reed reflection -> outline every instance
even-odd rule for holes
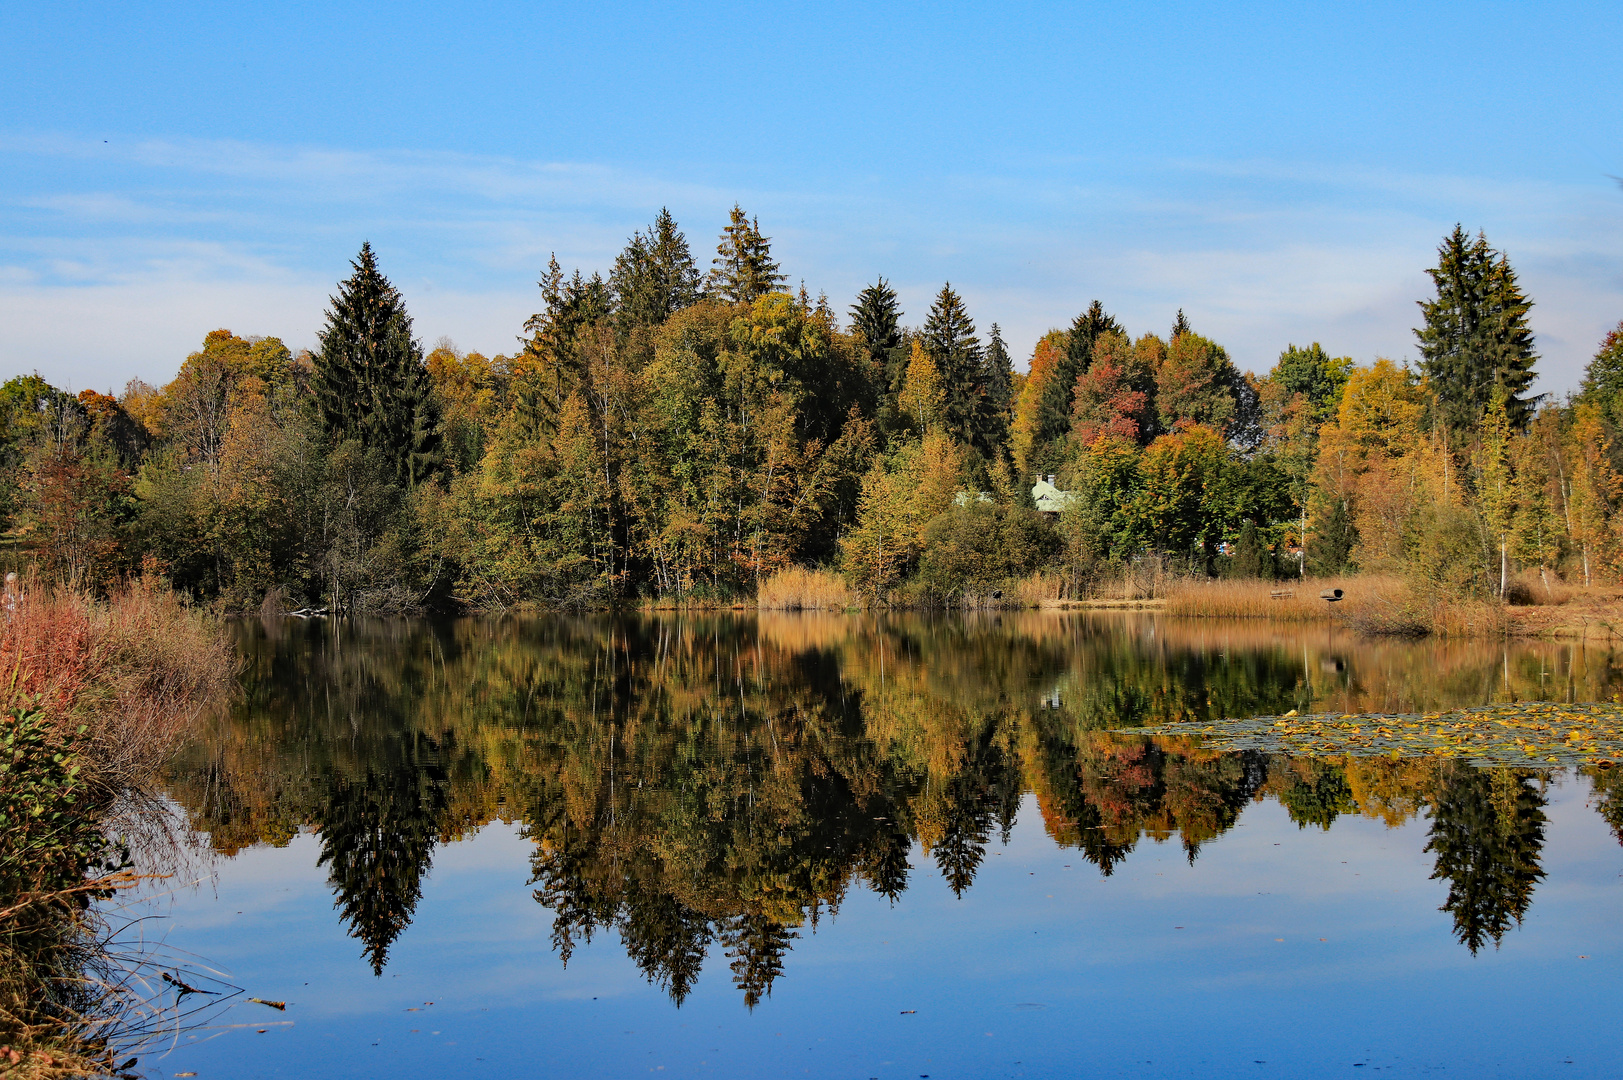
[[[1024,793],[1033,792],[1049,835],[1109,875],[1145,840],[1177,840],[1191,862],[1255,800],[1275,799],[1302,828],[1329,829],[1342,814],[1361,814],[1396,825],[1424,815],[1457,938],[1474,952],[1508,933],[1525,914],[1539,878],[1545,802],[1538,776],[1420,760],[1320,759],[1207,752],[1190,740],[1154,735],[1155,723],[1289,710],[1440,708],[1521,695],[1591,699],[1619,690],[1613,656],[1573,647],[1361,642],[1318,630],[1287,638],[1250,628],[1052,616],[962,620],[771,617],[244,623],[241,644],[249,663],[243,696],[174,769],[171,790],[218,851],[285,842],[300,829],[317,831],[339,914],[377,974],[413,916],[435,848],[494,820],[519,823],[531,841],[534,897],[553,913],[552,946],[566,965],[579,944],[611,930],[644,974],[681,1003],[712,956],[724,960],[749,1007],[769,995],[797,936],[837,910],[854,885],[897,899],[911,884],[908,856],[916,843],[955,895],[971,889],[994,835],[1009,836]],[[1618,787],[1610,775],[1597,778],[1598,806],[1623,836]]]

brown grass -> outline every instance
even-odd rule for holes
[[[1425,635],[1464,636],[1503,635],[1508,627],[1507,607],[1493,600],[1462,600],[1429,594],[1398,577],[1372,574],[1292,582],[1187,579],[1168,585],[1164,614],[1185,617],[1259,618],[1283,622],[1338,621],[1365,635]],[[1331,603],[1320,595],[1341,588],[1343,599]]]
[[[1352,605],[1378,591],[1403,586],[1394,579],[1370,577],[1338,578],[1275,582],[1254,579],[1238,580],[1183,579],[1169,583],[1165,591],[1164,614],[1189,617],[1258,618],[1290,622],[1332,620],[1345,613],[1337,608]],[[1330,604],[1319,593],[1337,588],[1343,589],[1344,600]]]
[[[184,605],[173,593],[149,583],[131,585],[102,602],[74,590],[29,584],[19,591],[7,585],[0,612],[0,704],[19,710],[42,709],[65,743],[71,740],[85,784],[80,823],[130,839],[142,831],[138,816],[155,808],[157,772],[205,708],[228,691],[235,669],[234,653],[220,626]],[[153,984],[139,954],[112,948],[95,909],[82,901],[135,884],[137,876],[119,871],[90,880],[24,885],[21,893],[0,898],[0,1076],[46,1077],[122,1075],[106,1042],[107,1031],[139,1029]],[[34,859],[26,841],[20,851],[0,842],[0,859]]]
[[[55,724],[66,733],[82,725],[87,729],[80,750],[88,774],[101,792],[110,798],[151,781],[204,708],[228,692],[237,665],[231,645],[216,623],[188,607],[167,590],[132,584],[103,602],[69,589],[36,587],[26,589],[0,624],[0,669],[9,692],[25,699],[37,698]]]
[[[763,580],[757,592],[757,605],[761,610],[806,611],[812,610],[842,611],[863,606],[861,597],[849,587],[842,576],[832,571],[799,567],[788,567]]]

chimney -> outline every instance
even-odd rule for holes
[[[1048,474],[1046,478],[1049,485],[1054,485],[1055,479],[1055,474]]]

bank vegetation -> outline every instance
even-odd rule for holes
[[[1416,332],[1419,366],[1334,355],[1319,344],[1286,344],[1269,370],[1251,374],[1178,311],[1166,330],[1126,326],[1096,301],[1036,342],[1019,371],[997,323],[977,324],[964,297],[945,283],[914,325],[881,277],[839,312],[826,296],[791,290],[758,223],[735,206],[705,274],[668,212],[634,235],[606,273],[567,272],[553,261],[514,355],[490,356],[417,340],[404,298],[366,245],[335,292],[313,350],[294,352],[278,339],[211,330],[168,383],[71,396],[27,375],[0,387],[0,501],[13,565],[100,591],[146,567],[194,602],[221,611],[270,613],[613,607],[972,608],[1160,600],[1176,611],[1310,617],[1319,586],[1345,579],[1351,621],[1375,629],[1494,632],[1518,623],[1510,609],[1596,599],[1623,582],[1623,449],[1616,438],[1623,392],[1623,326],[1601,342],[1579,392],[1560,402],[1531,393],[1537,358],[1527,298],[1506,255],[1457,227],[1441,241]]]
[[[7,581],[0,630],[0,1074],[23,1077],[113,1075],[131,1067],[113,1058],[149,996],[139,953],[113,957],[108,950],[109,928],[95,904],[138,882],[130,863],[131,848],[151,827],[158,774],[208,706],[228,693],[235,668],[234,653],[220,626],[153,581],[135,581],[98,600],[76,589]]]

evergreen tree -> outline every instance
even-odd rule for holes
[[[355,780],[336,773],[329,777],[320,816],[321,852],[317,865],[327,865],[337,907],[351,934],[362,942],[364,954],[378,976],[386,964],[390,947],[411,922],[438,833],[438,820],[444,811],[448,778],[436,762],[440,748],[420,735],[411,735],[398,747],[408,755],[406,760],[386,762],[379,768],[367,767],[363,776]]]
[[[783,958],[799,934],[767,914],[745,913],[726,919],[721,935],[734,977],[734,983],[743,993],[745,1004],[751,1011],[765,997],[770,996],[773,984],[783,969]]]
[[[1544,795],[1529,784],[1526,776],[1507,769],[1479,769],[1461,762],[1446,762],[1441,768],[1431,809],[1432,827],[1426,850],[1437,855],[1432,879],[1447,879],[1450,888],[1442,910],[1452,914],[1456,936],[1474,954],[1491,940],[1497,946],[1505,932],[1519,925],[1531,901],[1533,889],[1545,875],[1539,864],[1546,822]]]
[[[1086,372],[1091,364],[1094,344],[1105,334],[1124,332],[1117,320],[1103,310],[1101,302],[1095,298],[1086,310],[1074,319],[1066,338],[1065,360],[1061,370],[1061,380],[1069,396],[1064,407],[1068,416],[1074,397],[1076,378]]]
[[[1310,534],[1305,554],[1307,571],[1317,576],[1333,576],[1345,572],[1349,567],[1351,552],[1357,537],[1344,499],[1336,499],[1329,516]]]
[[[862,339],[863,347],[876,370],[883,373],[886,390],[891,394],[899,394],[906,367],[908,353],[904,346],[900,322],[901,313],[897,294],[881,276],[875,284],[866,287],[858,294],[856,303],[850,308],[852,331]]]
[[[1525,429],[1538,400],[1528,392],[1534,377],[1535,352],[1527,315],[1532,303],[1523,295],[1506,256],[1489,247],[1482,232],[1473,241],[1458,224],[1438,248],[1438,266],[1427,271],[1436,288],[1436,299],[1419,301],[1425,325],[1415,331],[1422,357],[1421,370],[1430,378],[1441,403],[1445,421],[1454,432],[1470,431],[1481,417],[1497,385],[1505,388],[1507,414],[1515,431]]]
[[[1104,312],[1101,302],[1095,299],[1088,308],[1074,319],[1068,332],[1063,335],[1063,345],[1053,377],[1044,384],[1042,396],[1037,404],[1034,446],[1052,445],[1064,439],[1070,429],[1076,397],[1077,380],[1090,369],[1095,344],[1104,336],[1124,333],[1116,318]]]
[[[663,208],[646,233],[635,232],[616,261],[609,284],[616,301],[616,311],[622,331],[638,326],[658,326],[674,313],[697,301],[700,290],[700,279],[686,239],[667,209]]]
[[[931,308],[922,332],[922,343],[940,373],[946,397],[945,418],[948,431],[962,441],[974,445],[989,457],[993,450],[978,424],[983,386],[982,351],[974,325],[961,299],[948,283],[943,286]]]
[[[1185,315],[1183,309],[1179,308],[1168,339],[1169,343],[1175,342],[1178,337],[1193,332],[1190,324]]]
[[[1606,335],[1591,362],[1586,366],[1578,400],[1596,405],[1615,425],[1623,414],[1623,321]]]
[[[706,291],[729,303],[747,303],[776,290],[788,280],[770,254],[770,239],[761,235],[757,219],[750,219],[736,203],[730,212],[730,221],[723,231],[706,285]]]
[[[987,351],[982,359],[982,384],[987,390],[987,403],[993,410],[993,416],[1003,417],[1003,432],[1008,436],[1008,417],[1014,405],[1014,363],[1010,358],[1010,350],[1003,342],[1003,331],[999,330],[997,323],[992,323],[992,337],[987,342]]]
[[[1273,576],[1270,555],[1263,543],[1254,521],[1248,519],[1244,524],[1237,540],[1232,564],[1234,576],[1250,579]]]
[[[326,326],[318,335],[319,350],[314,357],[313,393],[324,426],[332,441],[356,440],[394,465],[398,479],[410,487],[429,476],[441,463],[439,417],[421,347],[411,336],[412,325],[401,295],[379,271],[370,244],[364,242],[350,278],[340,283],[337,296],[331,297]]]
[[[612,287],[597,274],[586,280],[578,269],[566,279],[554,255],[540,283],[545,309],[526,320],[525,329],[531,333],[513,390],[520,413],[534,426],[554,431],[568,395],[582,388],[587,366],[581,347],[582,336],[594,326],[609,318],[614,309]]]

